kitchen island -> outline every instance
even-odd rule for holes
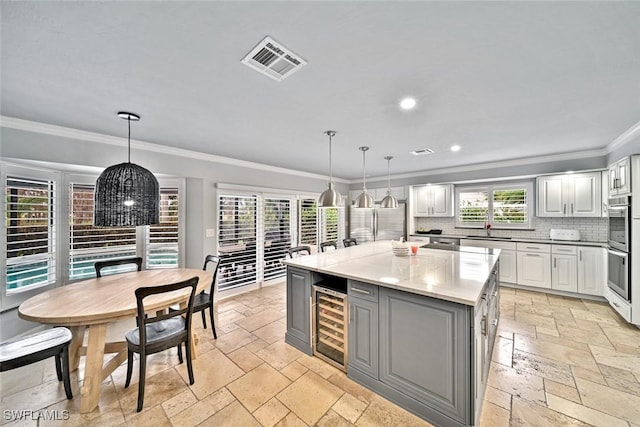
[[[393,255],[390,241],[379,241],[315,255],[298,257],[283,261],[287,266],[287,331],[285,337],[287,343],[310,355],[323,334],[322,314],[315,316],[323,301],[315,300],[316,288],[346,293],[348,309],[343,315],[347,330],[343,332],[329,324],[326,330],[335,337],[335,344],[344,343],[344,368],[350,378],[392,401],[435,425],[476,426],[480,413],[497,325],[499,305],[499,250],[461,247],[459,251],[420,249],[415,256],[398,257]],[[343,322],[337,320],[333,326]]]

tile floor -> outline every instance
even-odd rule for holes
[[[78,414],[78,399],[66,401],[62,384],[56,380],[52,360],[0,374],[2,420],[0,424],[20,426],[50,425],[81,426],[95,425],[212,426],[425,426],[429,424],[353,382],[340,371],[315,358],[309,357],[285,344],[283,340],[286,325],[284,283],[220,301],[217,306],[218,341],[213,340],[209,329],[203,330],[199,316],[195,323],[200,340],[198,357],[194,363],[196,383],[189,387],[185,365],[179,365],[174,349],[150,357],[143,413],[136,413],[137,383],[135,369],[131,388],[124,389],[126,362],[103,382],[100,407],[88,415]],[[640,330],[629,326],[603,303],[506,288],[502,288],[500,322],[482,415],[481,426],[640,426]],[[79,395],[78,374],[74,373],[72,379],[75,396]],[[31,414],[15,420],[15,410],[32,410]],[[116,327],[109,334],[123,333]],[[123,331],[133,325],[118,325]],[[54,416],[59,420],[43,419]]]

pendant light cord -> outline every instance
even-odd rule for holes
[[[389,157],[387,158],[388,166],[388,190],[390,194],[390,163],[391,157]]]
[[[132,163],[130,161],[130,125],[131,119],[130,117],[126,120],[128,120],[128,163]]]
[[[366,163],[365,159],[366,149],[365,150],[363,146],[362,153],[363,151],[363,192],[367,193],[366,192]]]
[[[330,166],[330,179],[329,184],[331,188],[332,185],[332,135],[333,134],[329,133],[329,148]]]

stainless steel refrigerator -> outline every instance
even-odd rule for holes
[[[399,207],[395,209],[381,208],[377,203],[375,208],[369,209],[350,207],[349,228],[349,237],[357,239],[358,243],[361,243],[378,240],[399,240],[400,236],[406,239],[406,207],[405,203],[399,202]]]

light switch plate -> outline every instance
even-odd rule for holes
[[[205,236],[208,237],[215,237],[215,229],[211,228],[205,230]]]

